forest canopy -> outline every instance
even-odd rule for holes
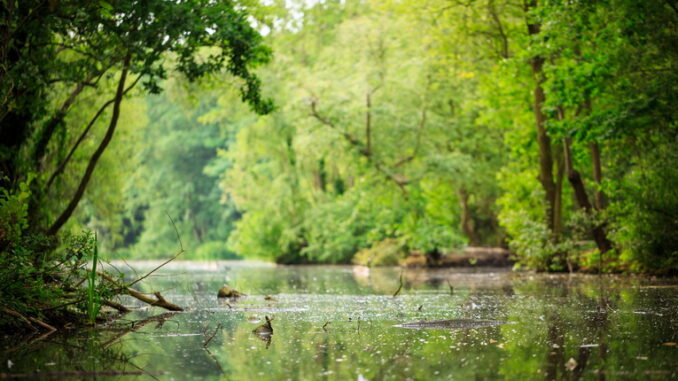
[[[181,233],[191,244],[193,258],[258,258],[285,263],[333,263],[396,264],[412,251],[434,256],[468,246],[506,246],[513,252],[521,267],[550,271],[581,269],[656,271],[677,268],[678,215],[676,129],[677,11],[666,1],[635,2],[487,1],[470,2],[432,1],[360,1],[274,2],[252,6],[252,23],[267,34],[263,41],[274,51],[272,62],[256,70],[277,108],[270,115],[258,116],[236,101],[239,94],[223,89],[224,77],[217,77],[192,85],[170,78],[166,95],[145,98],[147,126],[134,151],[140,161],[120,198],[125,210],[106,221],[94,213],[87,215],[103,226],[119,226],[109,234],[111,250],[126,259],[163,255],[174,246],[174,233],[163,212],[178,216]]]
[[[487,0],[468,2],[446,0],[244,1],[75,1],[5,1],[0,7],[0,172],[0,248],[5,262],[57,250],[84,229],[96,232],[103,253],[125,259],[167,257],[177,247],[175,224],[191,259],[257,258],[286,263],[330,263],[397,264],[413,251],[433,257],[469,246],[509,247],[521,267],[539,270],[668,271],[678,269],[678,128],[675,123],[678,50],[678,9],[669,1],[614,0],[601,2]]]

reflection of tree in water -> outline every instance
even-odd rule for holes
[[[125,336],[153,323],[160,329],[165,321],[172,318],[176,313],[168,313],[137,321],[132,324],[117,324],[108,328],[87,330],[68,331],[50,336],[39,337],[37,341],[23,336],[7,337],[3,340],[5,344],[15,343],[3,351],[0,360],[5,364],[12,361],[11,374],[15,377],[27,377],[31,378],[52,377],[85,377],[137,375],[153,375],[162,374],[155,369],[148,371],[134,363],[135,355],[129,353],[120,346],[115,345]]]
[[[599,379],[622,374],[631,377],[641,377],[646,374],[669,374],[674,358],[657,343],[663,340],[668,340],[675,335],[670,319],[660,314],[651,314],[667,307],[668,301],[657,292],[655,298],[649,297],[640,287],[631,287],[628,279],[587,276],[553,277],[520,282],[516,284],[516,295],[507,306],[509,320],[516,320],[519,324],[502,328],[507,350],[510,355],[502,365],[502,373],[508,378],[532,379],[536,378],[576,380],[594,375]],[[646,306],[648,311],[634,311],[639,306]],[[653,360],[648,361],[649,354]]]

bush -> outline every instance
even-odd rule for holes
[[[373,244],[370,248],[360,250],[353,258],[352,262],[355,264],[370,266],[395,266],[400,264],[405,259],[407,252],[403,243],[402,240],[391,238],[389,238]]]
[[[88,310],[93,311],[92,303],[87,303],[87,291],[82,280],[88,278],[88,267],[94,258],[96,241],[93,233],[88,231],[76,235],[66,236],[61,246],[55,237],[38,232],[30,231],[27,219],[27,201],[30,196],[28,181],[19,185],[17,192],[11,193],[4,189],[0,189],[0,305],[25,317],[43,320],[56,325],[70,321],[85,322]],[[96,296],[96,300],[109,300],[116,293],[111,286],[90,277],[90,295]],[[0,313],[0,327],[24,327],[25,322],[7,313]]]

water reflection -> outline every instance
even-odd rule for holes
[[[135,311],[113,325],[94,330],[45,338],[32,344],[2,340],[1,373],[55,375],[62,377],[108,375],[114,378],[183,379],[275,380],[294,379],[411,379],[416,380],[465,379],[670,379],[678,376],[678,355],[676,325],[678,286],[677,280],[583,276],[519,274],[496,270],[482,273],[445,271],[406,271],[403,275],[404,287],[398,297],[391,297],[399,284],[400,269],[374,269],[343,267],[273,267],[236,264],[201,266],[184,263],[143,284],[144,291],[159,290],[174,302],[189,307],[188,312],[164,314],[157,309]],[[516,324],[477,326],[438,330],[397,328],[397,324],[446,319],[508,321]],[[215,295],[224,282],[251,296],[223,304]]]

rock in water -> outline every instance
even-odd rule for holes
[[[442,320],[420,321],[395,325],[395,327],[414,329],[449,329],[470,328],[474,328],[507,324],[514,324],[514,322],[490,320],[460,319],[453,319],[449,320]]]
[[[218,293],[218,297],[221,298],[236,298],[246,295],[226,285],[224,285],[219,289]]]

